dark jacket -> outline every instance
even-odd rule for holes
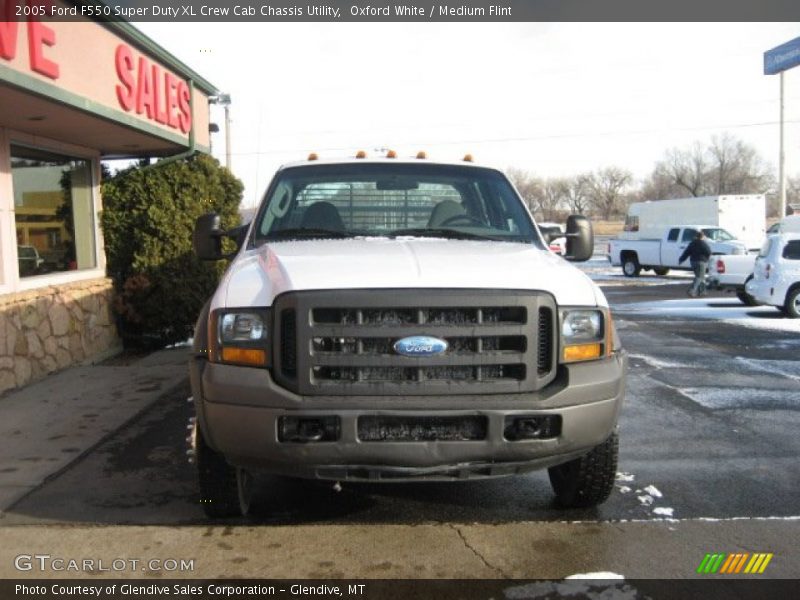
[[[690,263],[704,262],[708,262],[711,255],[711,248],[705,240],[701,239],[694,239],[689,244],[679,258],[679,263],[685,261],[687,257],[690,258]]]

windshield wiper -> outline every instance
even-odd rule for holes
[[[406,228],[404,229],[399,229],[389,232],[387,236],[393,238],[402,236],[421,237],[429,237],[450,239],[463,240],[481,240],[506,241],[502,238],[495,236],[482,235],[458,230],[443,228]]]
[[[330,238],[341,239],[354,237],[354,234],[343,231],[320,228],[301,228],[291,228],[272,231],[267,234],[264,239],[269,240],[294,239],[313,239]]]

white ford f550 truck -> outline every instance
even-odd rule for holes
[[[194,234],[195,251],[201,259],[221,260],[221,237],[235,238],[238,248],[214,295],[198,319],[190,368],[196,418],[191,438],[198,468],[202,506],[210,517],[246,514],[251,501],[254,474],[263,473],[338,481],[462,480],[514,474],[547,467],[557,498],[563,506],[590,506],[606,500],[612,488],[617,466],[617,420],[625,390],[626,356],[619,344],[604,295],[586,275],[550,251],[520,197],[502,172],[465,162],[453,164],[391,158],[321,161],[314,158],[279,169],[250,225],[223,233],[216,214],[199,217]],[[573,216],[567,221],[567,260],[587,260],[593,252],[592,228],[585,217]]]

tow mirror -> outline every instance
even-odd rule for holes
[[[590,259],[593,254],[594,248],[594,241],[591,223],[585,216],[579,215],[572,215],[567,218],[566,249],[566,254],[565,258],[570,261],[581,262]]]
[[[194,252],[199,259],[205,261],[214,261],[223,259],[221,238],[225,233],[221,226],[221,220],[219,215],[215,213],[208,213],[197,218],[192,240]]]

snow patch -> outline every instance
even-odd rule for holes
[[[618,488],[620,493],[624,493],[623,494],[631,492],[632,490],[630,487],[626,486],[622,486]]]
[[[653,509],[653,513],[660,516],[673,517],[674,512],[674,508],[664,507],[658,507]]]
[[[611,572],[591,572],[589,573],[582,573],[571,575],[564,578],[568,580],[573,579],[584,579],[607,580],[612,579],[619,580],[623,580],[626,578],[622,575]]]
[[[769,373],[781,375],[800,381],[800,363],[788,360],[766,360],[752,359],[740,356],[736,356],[736,360],[754,369]]]
[[[663,494],[652,484],[644,488],[644,491],[651,496],[655,498],[663,498]]]
[[[643,506],[648,506],[652,505],[654,501],[653,497],[647,494],[641,496],[637,496],[637,498]]]
[[[613,304],[613,312],[635,314],[645,313],[649,316],[714,320],[737,326],[774,331],[795,332],[800,333],[800,323],[795,320],[781,317],[777,308],[768,306],[747,307],[736,299],[720,298],[701,299],[678,299],[622,304]]]
[[[761,409],[765,410],[774,408],[778,405],[796,407],[800,402],[796,390],[781,390],[753,388],[710,388],[679,388],[680,392],[697,403],[709,409],[731,409],[740,408]]]
[[[615,481],[626,482],[632,482],[635,477],[633,474],[622,472],[617,472],[615,476]]]

